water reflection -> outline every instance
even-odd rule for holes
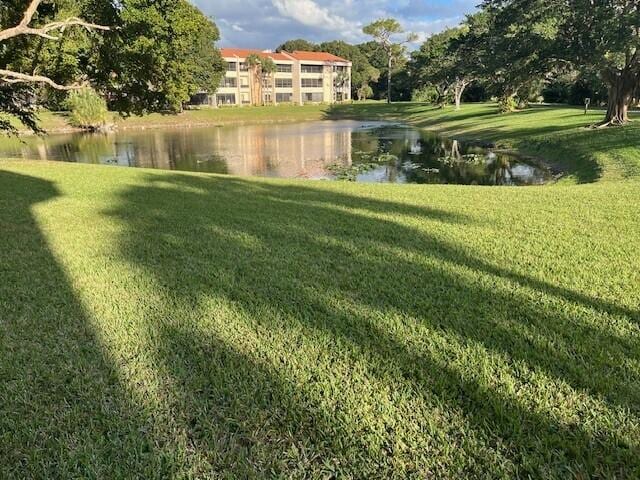
[[[70,134],[28,138],[24,143],[8,140],[0,141],[0,156],[32,158],[78,162],[229,174],[245,176],[251,175],[296,178],[330,179],[339,178],[368,182],[419,183],[444,183],[502,185],[541,184],[551,179],[550,173],[540,165],[509,155],[496,153],[443,138],[408,126],[379,122],[335,121],[322,121],[297,124],[251,125],[181,129],[164,129],[120,132],[100,135]]]

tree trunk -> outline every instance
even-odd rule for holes
[[[448,87],[446,87],[436,86],[436,91],[438,96],[437,100],[437,104],[440,109],[444,109],[446,107],[447,103]]]
[[[461,106],[461,99],[464,92],[467,86],[467,82],[457,82],[454,89],[455,109],[455,110],[459,110]]]
[[[275,73],[271,73],[271,81],[272,79],[271,85],[272,103],[274,106],[277,105],[276,98],[276,88],[275,84],[276,82],[275,77]]]
[[[604,72],[603,77],[608,86],[608,103],[607,112],[604,120],[600,126],[615,125],[623,125],[629,122],[628,109],[634,94],[638,80],[638,76],[634,73],[626,71],[620,72]]]
[[[387,78],[388,82],[387,89],[387,103],[391,103],[391,79],[392,59],[391,52],[389,52],[388,55],[388,67]]]

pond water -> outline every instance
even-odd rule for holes
[[[554,179],[550,171],[534,161],[451,140],[405,125],[385,122],[340,120],[309,122],[294,124],[269,124],[173,129],[126,130],[107,134],[67,134],[25,138],[22,143],[15,141],[0,141],[0,157],[34,158],[63,161],[254,176],[323,179],[340,179],[364,182],[476,184],[487,185],[521,185],[542,184]]]

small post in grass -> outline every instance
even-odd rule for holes
[[[589,98],[585,98],[584,101],[585,104],[584,115],[587,115],[588,111],[591,101],[591,99]]]

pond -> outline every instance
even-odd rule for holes
[[[543,184],[553,179],[552,172],[535,161],[449,139],[405,125],[387,122],[340,120],[284,124],[245,125],[172,129],[128,130],[105,134],[65,134],[23,138],[23,142],[5,140],[0,142],[0,157],[16,157],[226,174],[290,178],[339,179],[363,182],[476,184],[481,185],[524,185]]]

